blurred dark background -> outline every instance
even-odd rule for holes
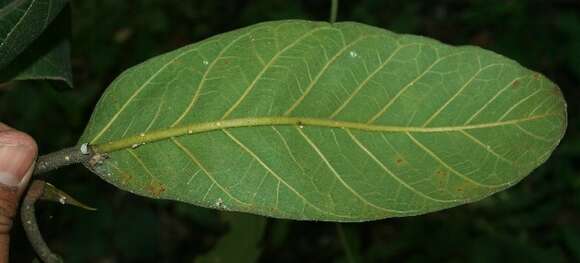
[[[550,159],[522,182],[508,190],[476,203],[423,216],[344,225],[342,229],[353,257],[365,262],[580,262],[580,134],[579,130],[580,72],[580,0],[508,0],[418,1],[342,0],[338,20],[356,21],[403,33],[421,34],[455,45],[478,45],[517,60],[525,66],[543,73],[560,86],[568,102],[569,126],[566,136]],[[0,87],[0,120],[29,133],[38,141],[42,154],[76,144],[99,96],[111,81],[125,69],[151,57],[223,32],[268,20],[291,19],[327,20],[330,0],[257,0],[253,1],[219,0],[102,0],[98,1],[72,1],[72,55],[75,89],[68,89],[44,82],[27,82]],[[48,181],[98,209],[96,213],[49,203],[40,204],[38,213],[41,229],[52,248],[71,262],[192,262],[200,255],[207,253],[230,228],[222,222],[224,215],[214,211],[178,203],[145,199],[120,191],[80,167],[71,167],[49,174]],[[268,219],[263,237],[240,236],[237,241],[241,244],[256,237],[262,249],[259,262],[347,262],[335,224]],[[12,247],[13,262],[31,262],[34,254],[17,222]]]

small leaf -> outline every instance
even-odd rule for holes
[[[91,143],[99,158],[88,166],[102,178],[125,190],[149,197],[177,200],[217,209],[247,212],[276,217],[307,220],[360,221],[422,214],[476,201],[514,185],[547,159],[562,137],[566,127],[566,105],[558,87],[542,75],[524,68],[515,61],[477,47],[453,47],[425,37],[397,34],[378,28],[351,22],[333,24],[293,20],[263,23],[226,33],[151,59],[126,71],[113,82],[99,102],[79,143]]]
[[[17,0],[9,2],[2,0],[0,3],[1,8],[0,13],[0,69],[4,68],[44,31],[53,20],[60,12],[68,1],[66,0]]]
[[[63,205],[70,205],[78,207],[83,209],[92,211],[96,211],[97,209],[86,205],[78,201],[63,191],[57,188],[53,185],[45,181],[45,185],[42,196],[39,199],[57,202]]]

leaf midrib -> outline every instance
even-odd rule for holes
[[[558,113],[546,113],[548,114],[537,115],[505,121],[500,121],[478,124],[451,126],[428,127],[410,126],[394,126],[371,124],[356,122],[342,121],[319,118],[293,117],[276,116],[268,117],[240,118],[198,123],[154,130],[152,131],[99,144],[95,144],[91,145],[93,150],[97,153],[108,153],[129,148],[134,148],[144,144],[168,139],[176,137],[231,128],[236,128],[260,126],[282,126],[317,127],[349,129],[371,132],[424,133],[438,133],[462,131],[497,127],[502,126],[513,125],[518,126],[518,124],[552,116],[558,116]]]

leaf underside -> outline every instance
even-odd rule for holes
[[[542,75],[524,68],[512,60],[476,47],[453,47],[425,37],[397,34],[378,28],[352,22],[334,23],[291,20],[262,23],[223,34],[151,59],[126,71],[111,84],[99,102],[80,143],[90,143],[95,151],[108,158],[87,165],[102,178],[122,189],[150,197],[176,200],[219,209],[248,212],[275,217],[307,220],[360,221],[421,214],[476,201],[515,184],[548,158],[563,135],[566,125],[565,102],[557,86]]]

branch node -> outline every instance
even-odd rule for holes
[[[33,174],[39,174],[48,172],[59,168],[65,166],[77,163],[81,163],[85,162],[89,160],[93,154],[93,152],[89,145],[85,143],[79,147],[77,146],[63,149],[59,151],[47,154],[39,157]]]

